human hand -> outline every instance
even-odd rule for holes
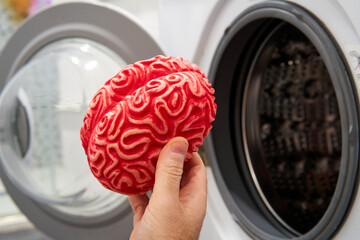
[[[193,153],[192,158],[184,164],[188,143],[186,139],[181,137],[176,137],[168,142],[160,153],[156,168],[154,188],[150,199],[145,195],[139,195],[129,196],[129,200],[134,213],[134,228],[129,240],[193,240],[198,239],[205,215],[206,209],[207,188],[206,171],[204,165],[198,153]]]

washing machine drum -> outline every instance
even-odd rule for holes
[[[284,239],[296,237],[307,239],[320,238],[330,238],[343,220],[350,206],[354,189],[358,167],[358,98],[350,70],[338,46],[318,20],[301,8],[288,4],[268,3],[255,6],[240,16],[227,31],[220,44],[210,70],[210,79],[215,85],[218,112],[211,138],[206,146],[214,152],[209,157],[225,201],[240,223],[254,237],[264,239]],[[289,9],[298,8],[302,21]]]

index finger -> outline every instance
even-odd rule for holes
[[[193,158],[188,161],[184,167],[184,173],[182,181],[182,187],[180,193],[182,199],[184,203],[190,201],[196,200],[198,202],[206,202],[207,194],[207,183],[206,170],[203,161],[198,153],[193,153]]]

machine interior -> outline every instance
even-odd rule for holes
[[[288,24],[282,24],[273,31],[260,47],[249,75],[244,92],[242,115],[242,132],[248,155],[247,161],[254,182],[265,204],[278,220],[291,229],[301,233],[305,233],[315,226],[324,214],[330,203],[336,188],[341,160],[341,149],[342,145],[340,116],[335,92],[326,66],[320,55],[312,43],[299,30]]]

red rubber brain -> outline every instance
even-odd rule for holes
[[[105,83],[103,87],[97,92],[90,103],[84,119],[84,125],[81,129],[81,141],[86,153],[91,171],[103,186],[113,191],[127,195],[144,193],[153,188],[156,164],[161,149],[170,139],[176,136],[183,136],[190,142],[186,160],[190,160],[192,152],[196,152],[212,127],[211,122],[215,120],[216,108],[214,90],[202,71],[195,65],[181,58],[158,56],[148,60],[137,62],[124,68],[116,75]]]

